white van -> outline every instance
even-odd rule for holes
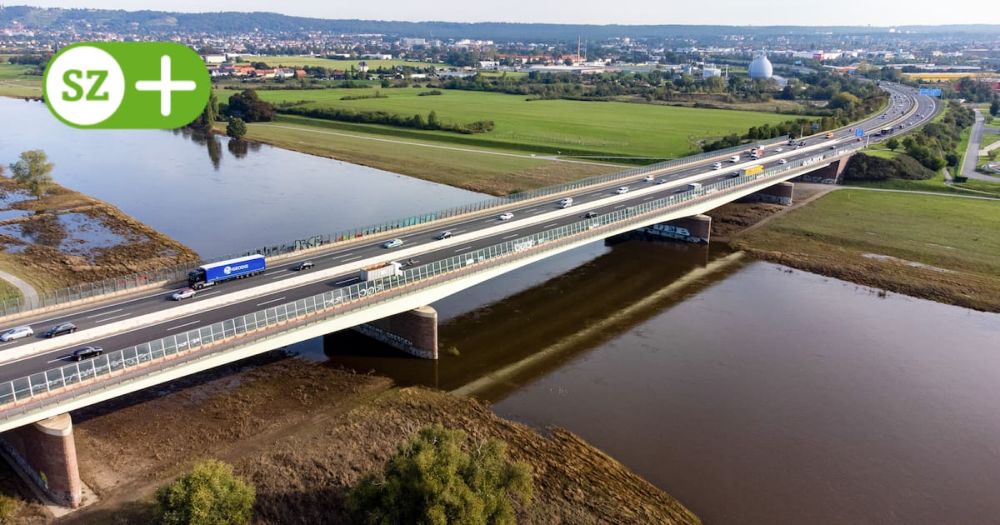
[[[573,205],[573,198],[569,197],[559,200],[559,204],[561,208],[567,208]]]
[[[687,187],[688,190],[698,190],[702,188],[702,184],[696,182],[694,183],[689,183]]]
[[[738,163],[740,161],[740,157],[739,155],[735,155],[730,158],[730,162],[734,163]]]

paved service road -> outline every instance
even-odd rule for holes
[[[515,215],[511,221],[500,222],[495,215],[456,219],[448,223],[415,229],[399,235],[405,242],[405,248],[426,247],[416,258],[415,264],[425,264],[477,249],[578,221],[588,212],[607,213],[625,206],[636,205],[653,198],[686,191],[686,183],[678,180],[693,177],[704,185],[734,176],[734,168],[710,169],[714,159],[657,176],[653,182],[642,181],[644,175],[609,186],[584,188],[573,194],[573,214],[526,225],[522,228],[491,233],[492,228],[560,210],[557,201],[563,194],[550,201],[534,201],[509,209]],[[270,294],[260,295],[232,304],[211,308],[84,343],[103,347],[109,351],[127,347],[253,312],[282,302],[288,302],[359,282],[358,272],[366,259],[390,253],[381,246],[385,238],[348,246],[334,247],[322,254],[287,261],[269,268],[265,273],[256,277],[221,284],[203,291],[184,305],[300,275],[290,269],[302,260],[312,260],[316,266],[311,272],[357,262],[357,267],[328,279],[292,286]],[[783,145],[781,153],[772,148],[757,162],[768,167],[778,166],[780,157],[790,161],[829,152],[829,145],[842,147],[857,143],[852,128],[860,127],[872,134],[893,122],[896,131],[906,131],[913,125],[930,118],[935,112],[935,102],[927,97],[918,97],[908,88],[891,87],[893,101],[884,118],[878,115],[851,128],[837,131],[834,139],[815,137],[805,139],[806,147],[818,146],[807,153]],[[72,321],[84,334],[87,329],[169,309],[178,304],[168,299],[170,290],[162,289],[139,296],[92,306],[70,313],[32,319],[21,324],[30,324],[38,334],[58,322]],[[0,365],[0,380],[10,380],[53,368],[68,363],[69,354],[80,344],[38,353]],[[627,200],[607,202],[607,198],[616,197],[615,188],[628,185],[631,189],[656,188]],[[451,230],[454,239],[468,237],[468,242],[435,248],[436,236],[443,230]],[[8,343],[0,343],[0,351],[38,340],[37,336]],[[911,118],[901,119],[915,101],[917,108]],[[740,165],[753,162],[744,154]]]

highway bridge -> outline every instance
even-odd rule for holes
[[[906,87],[883,85],[892,94],[890,107],[884,113],[833,133],[804,138],[804,145],[769,144],[760,161],[742,155],[738,162],[729,162],[732,150],[635,170],[563,190],[539,193],[539,197],[486,207],[461,215],[334,243],[272,260],[264,275],[221,284],[180,303],[167,300],[179,283],[153,284],[128,295],[115,294],[0,318],[8,326],[29,325],[39,334],[56,323],[73,322],[80,331],[48,340],[37,336],[0,344],[0,432],[7,431],[0,445],[30,473],[41,452],[26,452],[24,443],[38,436],[62,436],[54,448],[73,448],[69,411],[167,381],[346,328],[361,327],[363,332],[420,355],[436,356],[436,314],[425,306],[483,281],[585,244],[649,226],[692,217],[806,174],[835,180],[848,158],[884,128],[902,133],[934,116],[937,102]],[[68,504],[78,503],[78,478],[73,486],[76,459],[63,457],[65,476],[48,475],[50,495]],[[406,262],[402,276],[360,283],[359,269],[388,261]],[[74,363],[71,353],[85,344],[103,347],[104,355]],[[739,169],[761,164],[764,172],[740,177]],[[314,268],[300,273],[291,268],[305,259],[316,263]],[[382,244],[393,237],[405,241],[401,247],[386,250]],[[572,196],[574,205],[563,209],[557,201]],[[451,231],[451,238],[438,239],[439,232]],[[514,214],[510,220],[499,220],[500,213]]]

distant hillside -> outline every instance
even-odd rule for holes
[[[323,31],[329,33],[374,33],[398,36],[434,38],[470,38],[509,41],[574,40],[578,37],[591,40],[602,40],[614,37],[661,37],[714,36],[749,32],[747,27],[699,25],[602,25],[490,23],[417,22],[362,20],[331,20],[290,16],[264,12],[175,13],[158,11],[138,11],[83,9],[40,8],[25,6],[0,7],[0,28],[9,27],[15,22],[34,30],[59,30],[133,32],[154,34],[175,33],[243,33],[255,31],[270,33],[299,33],[305,31]],[[753,28],[752,32],[757,35],[868,34],[888,32],[887,28],[826,26],[822,27],[788,26],[763,26]],[[965,26],[926,26],[902,28],[924,33],[959,32],[973,34],[1000,33],[1000,25],[969,25]]]

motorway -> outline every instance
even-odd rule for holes
[[[644,174],[611,186],[583,188],[572,194],[574,213],[555,216],[550,220],[542,220],[540,216],[561,211],[556,201],[564,195],[545,201],[537,200],[504,210],[515,214],[511,221],[500,221],[496,215],[461,218],[411,230],[399,236],[406,243],[401,249],[422,247],[412,264],[424,264],[578,221],[588,212],[605,213],[686,190],[691,179],[706,184],[729,178],[740,167],[757,164],[777,167],[781,158],[790,161],[829,152],[831,146],[845,146],[856,142],[853,129],[860,127],[872,134],[897,119],[904,124],[903,132],[933,116],[936,110],[935,100],[919,96],[907,88],[892,87],[893,98],[884,118],[880,115],[857,124],[854,128],[838,130],[834,138],[812,137],[805,139],[807,151],[797,151],[784,145],[781,153],[772,147],[760,161],[751,161],[745,152],[738,165],[723,161],[723,169],[712,170],[713,158],[687,167],[667,169],[652,182],[643,181]],[[225,283],[204,290],[184,305],[303,275],[290,269],[300,261],[309,259],[317,266],[306,273],[348,265],[351,269],[335,276],[284,288],[278,292],[260,295],[234,303],[210,307],[189,315],[179,315],[138,328],[121,331],[109,336],[36,353],[0,364],[0,381],[12,380],[69,363],[70,352],[86,343],[112,351],[214,323],[359,282],[358,271],[371,258],[386,255],[389,251],[382,247],[385,238],[333,248],[322,254],[285,261],[269,268],[263,275]],[[135,297],[122,298],[60,314],[27,319],[19,324],[33,326],[36,336],[0,344],[0,352],[41,340],[40,333],[55,324],[68,321],[77,325],[82,336],[89,329],[111,325],[147,314],[168,311],[179,304],[168,299],[171,291],[165,288]],[[630,198],[615,194],[617,186],[629,186],[631,190],[650,189]],[[451,231],[454,237],[447,243],[434,239],[443,230]],[[902,120],[915,101],[917,108],[910,117]],[[523,220],[524,227],[510,229]],[[503,231],[492,232],[501,225]]]

